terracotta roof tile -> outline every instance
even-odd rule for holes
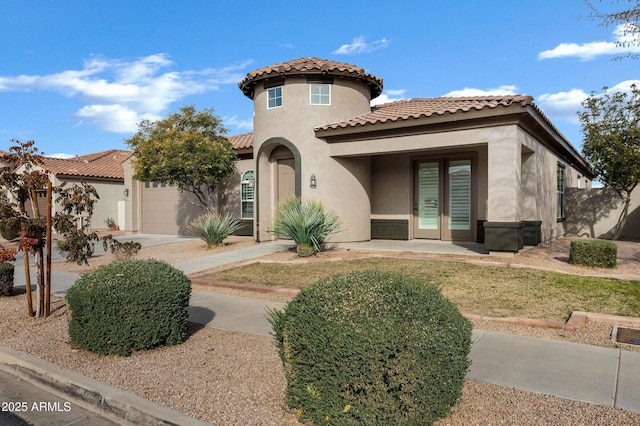
[[[471,110],[481,110],[487,108],[495,109],[500,106],[507,107],[514,104],[520,104],[521,106],[534,105],[532,96],[513,95],[503,96],[467,97],[453,98],[442,97],[438,98],[417,98],[376,105],[370,113],[345,121],[318,127],[314,130],[325,130],[361,126],[373,124],[421,118],[435,115],[454,114],[458,112],[467,112]]]
[[[232,145],[234,150],[250,148],[253,146],[253,133],[247,133],[243,134],[230,136],[228,138]]]
[[[313,57],[301,58],[261,68],[257,70],[247,73],[247,77],[237,84],[246,96],[252,98],[253,88],[259,81],[268,79],[279,76],[294,75],[334,75],[347,77],[360,80],[369,86],[371,90],[371,100],[381,94],[383,86],[383,80],[367,72],[362,68],[349,64]]]
[[[48,157],[43,157],[44,168],[55,175],[102,178],[124,179],[124,171],[121,164],[133,155],[132,151],[120,150],[108,150],[100,152],[68,159]]]

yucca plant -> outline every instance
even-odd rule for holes
[[[340,219],[335,213],[327,211],[322,202],[314,200],[301,200],[295,197],[291,197],[280,203],[276,209],[273,225],[272,232],[289,238],[297,244],[297,252],[300,257],[310,256],[321,250],[321,246],[329,235],[339,229]]]
[[[185,233],[199,238],[206,242],[208,248],[220,245],[230,235],[240,228],[241,222],[238,218],[228,213],[224,215],[218,212],[208,212],[193,220],[187,228]]]

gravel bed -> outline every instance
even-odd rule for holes
[[[286,382],[275,346],[271,339],[198,326],[190,324],[188,340],[182,345],[138,352],[129,357],[101,356],[73,348],[68,342],[66,305],[62,299],[54,298],[51,316],[47,319],[27,318],[25,314],[26,296],[0,297],[0,309],[3,313],[0,323],[0,345],[35,355],[61,366],[138,395],[143,398],[178,410],[188,415],[220,425],[298,425],[297,417],[285,406],[284,397]],[[564,424],[587,425],[640,425],[640,414],[491,384],[466,380],[463,396],[449,417],[440,421],[438,425],[551,425]],[[569,340],[584,342],[587,334],[592,343],[607,340],[602,338],[603,330],[611,326],[598,323],[588,323],[582,333],[567,332],[563,335]],[[495,330],[548,337],[549,330],[494,324]],[[484,328],[492,328],[491,323],[479,324]],[[563,338],[556,330],[554,338]]]

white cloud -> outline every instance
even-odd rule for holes
[[[174,103],[187,96],[217,90],[220,84],[234,84],[243,78],[242,70],[251,64],[250,60],[220,68],[210,68],[199,70],[177,71],[170,69],[175,65],[166,54],[156,54],[131,60],[108,59],[97,55],[85,61],[81,70],[66,70],[55,74],[39,75],[0,76],[0,91],[33,91],[37,90],[57,92],[64,96],[81,98],[86,104],[73,114],[84,125],[92,125],[106,131],[120,133],[129,133],[137,131],[137,123],[144,118],[156,120]]]
[[[56,154],[48,155],[46,156],[52,158],[69,159],[74,158],[77,156],[73,154],[59,153],[54,153]]]
[[[472,88],[465,87],[464,89],[451,91],[445,94],[444,97],[464,97],[485,96],[506,95],[517,94],[518,87],[513,85],[502,85],[495,88],[484,89]]]
[[[389,44],[388,40],[385,38],[368,43],[365,36],[360,36],[354,38],[351,43],[342,45],[332,53],[337,54],[352,55],[356,54],[367,53],[383,48],[385,48]]]
[[[404,97],[406,91],[403,89],[398,89],[396,90],[386,90],[380,95],[376,98],[371,101],[371,106],[377,105],[385,103],[392,102],[400,100],[407,99],[406,95]]]
[[[626,43],[633,40],[626,30],[628,24],[623,24],[617,26],[613,33],[614,37],[614,41],[598,41],[581,44],[573,43],[562,43],[552,49],[540,52],[538,56],[539,60],[555,58],[570,57],[578,57],[585,61],[591,60],[598,56],[605,55],[619,55],[640,53],[640,46]]]
[[[142,114],[121,105],[101,105],[87,105],[76,112],[74,116],[79,119],[79,125],[91,125],[109,132],[120,133],[135,133],[137,130],[137,124],[143,119],[147,119],[153,121],[160,119],[160,115],[150,114]]]
[[[552,121],[561,120],[575,124],[579,123],[577,112],[582,109],[582,101],[589,95],[580,89],[571,89],[570,91],[547,94],[543,94],[537,97],[536,102],[544,112]]]
[[[635,84],[636,86],[640,88],[640,80],[628,80],[621,82],[612,87],[611,86],[611,90],[618,91],[625,91],[629,92],[631,90],[631,86]]]
[[[232,126],[238,129],[250,131],[253,129],[253,120],[251,119],[247,120],[243,120],[239,119],[236,115],[229,117],[222,117],[222,121],[226,127],[228,126]]]
[[[542,94],[537,97],[536,102],[552,121],[561,120],[574,124],[579,124],[579,120],[577,114],[582,108],[582,103],[590,94],[580,89],[575,88],[568,91],[548,94]],[[625,80],[609,88],[610,91],[630,91],[632,83],[640,87],[640,80]]]

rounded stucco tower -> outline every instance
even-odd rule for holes
[[[353,65],[315,58],[302,58],[258,69],[249,73],[239,84],[240,90],[254,102],[254,153],[256,172],[255,213],[256,238],[267,241],[276,237],[269,232],[273,217],[273,211],[278,202],[290,196],[319,200],[339,215],[342,221],[342,230],[332,236],[331,241],[338,242],[369,240],[371,236],[370,177],[371,157],[331,157],[331,145],[316,136],[316,128],[348,120],[371,112],[370,101],[382,93],[382,80]]]

